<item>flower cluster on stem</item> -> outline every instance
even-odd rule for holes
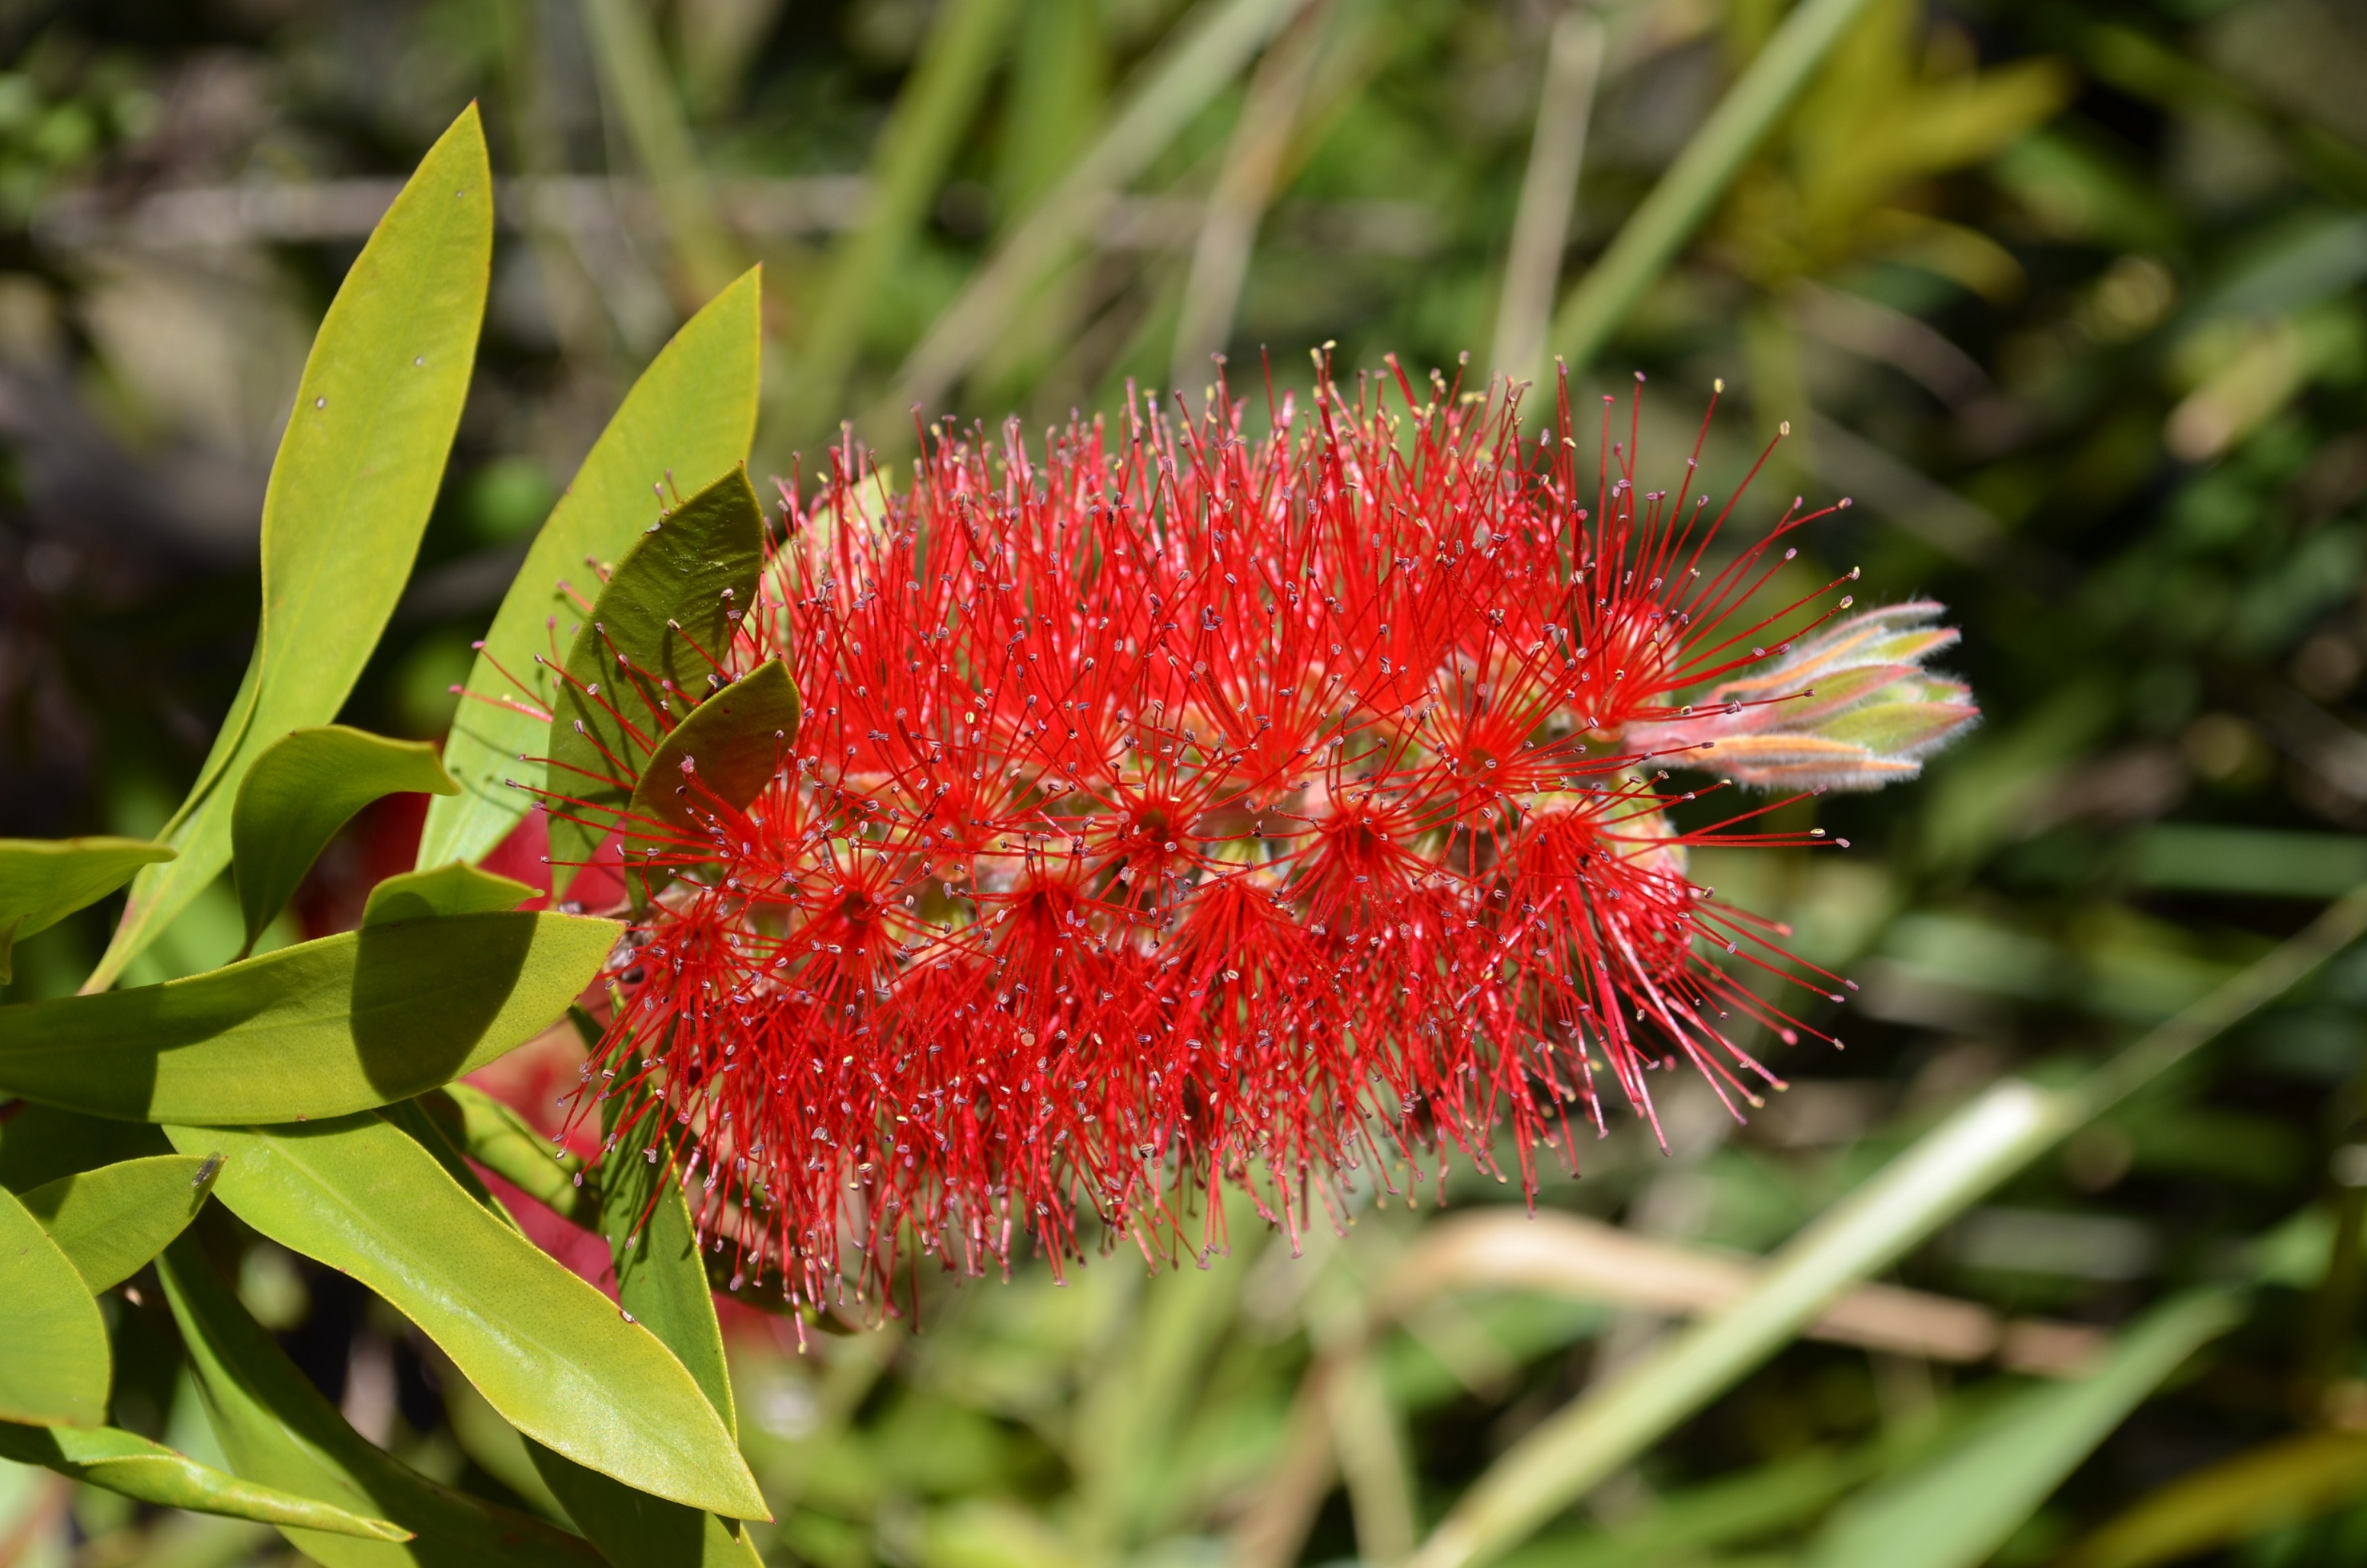
[[[1603,417],[1596,477],[1581,482],[1566,389],[1548,431],[1524,441],[1512,400],[1407,377],[1272,404],[1255,438],[1245,406],[1219,389],[1197,419],[1133,400],[1117,425],[1074,422],[1032,452],[1014,423],[997,436],[930,429],[909,491],[847,450],[810,495],[787,486],[755,606],[717,661],[730,677],[786,659],[805,712],[767,784],[742,807],[685,772],[685,816],[628,822],[625,863],[644,886],[582,1102],[614,1093],[674,1124],[707,1235],[796,1303],[878,1298],[904,1248],[975,1273],[1032,1239],[1058,1263],[1082,1251],[1084,1216],[1151,1249],[1219,1245],[1226,1184],[1292,1230],[1354,1169],[1380,1186],[1440,1179],[1452,1158],[1521,1182],[1615,1097],[1650,1117],[1649,1073],[1689,1061],[1732,1103],[1775,1081],[1753,1041],[1795,1042],[1845,983],[1785,956],[1778,931],[1688,877],[1690,846],[1822,842],[1758,825],[1784,798],[1740,799],[1721,817],[1719,750],[1815,707],[1807,682],[1752,678],[1851,633],[1845,580],[1785,593],[1791,535],[1822,514],[1797,504],[1745,540],[1698,485],[1699,442],[1672,490],[1638,491],[1635,414]],[[1856,661],[1848,714],[1911,686],[1920,728],[1848,739],[1886,778],[1973,716],[1961,688],[1920,668],[1945,636]],[[1832,757],[1822,784],[1867,782]]]

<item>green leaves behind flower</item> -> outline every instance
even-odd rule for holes
[[[743,469],[735,469],[692,497],[644,534],[617,565],[589,616],[581,623],[565,660],[566,680],[554,695],[549,746],[551,794],[573,805],[555,805],[549,821],[553,888],[562,891],[627,809],[645,761],[663,733],[721,684],[720,669],[740,622],[754,603],[764,531],[757,500]]]
[[[332,725],[294,730],[261,751],[238,785],[232,826],[233,867],[246,931],[243,957],[287,902],[328,841],[360,808],[391,793],[414,792],[449,796],[459,791],[429,744],[389,739],[344,726]]]
[[[74,1264],[51,1240],[30,1212],[13,1195],[0,1189],[0,1421],[89,1427],[103,1422],[111,1382],[111,1350],[96,1300]]]
[[[177,852],[165,845],[121,838],[92,837],[52,840],[0,840],[0,985],[13,979],[12,950],[14,942],[37,933],[119,888],[143,866],[173,861]]]
[[[334,1121],[273,1128],[167,1128],[183,1153],[223,1153],[216,1195],[245,1222],[283,1245],[353,1276],[421,1327],[513,1427],[571,1459],[640,1491],[736,1517],[768,1517],[766,1507],[728,1428],[690,1373],[654,1335],[480,1203],[427,1148],[386,1118],[368,1112]]]
[[[582,618],[569,584],[587,559],[615,560],[646,530],[661,505],[659,486],[675,478],[697,485],[744,460],[758,409],[762,337],[760,270],[751,269],[687,321],[637,380],[545,522],[481,644],[443,757],[464,793],[431,803],[416,863],[424,868],[447,861],[473,862],[496,844],[534,801],[529,792],[546,784],[545,718],[553,699],[549,673],[538,660],[549,647],[549,624],[573,625]]]
[[[86,989],[102,990],[221,870],[232,853],[232,809],[242,782],[261,753],[292,730],[333,720],[368,662],[408,579],[441,479],[468,389],[488,288],[493,224],[491,174],[478,111],[471,105],[431,148],[349,270],[316,335],[271,475],[262,514],[262,612],[255,651],[236,699],[190,794],[159,837],[181,856],[136,878],[122,922]]]
[[[171,1449],[118,1428],[46,1428],[0,1423],[0,1458],[40,1466],[134,1499],[167,1506],[385,1542],[407,1541],[413,1533],[388,1521],[228,1475]]]
[[[0,1008],[0,1092],[106,1117],[199,1124],[283,1122],[343,1114],[420,1093],[486,1065],[552,1022],[601,969],[618,931],[607,921],[544,913],[481,913],[381,924],[281,950],[205,974],[142,988]]]
[[[1870,790],[1918,775],[1923,761],[1979,716],[1965,683],[1923,669],[1924,661],[1959,640],[1953,627],[1932,625],[1944,607],[1920,600],[1850,616],[1784,651],[1767,668],[1720,684],[1694,698],[1689,715],[1670,721],[1629,725],[1626,747],[1757,787]]]
[[[512,1107],[465,1083],[454,1083],[418,1098],[417,1105],[434,1122],[442,1136],[469,1158],[561,1215],[589,1225],[597,1211],[597,1190],[583,1182],[583,1165],[580,1157],[555,1147]]]
[[[745,807],[775,774],[798,736],[801,716],[800,697],[785,663],[775,659],[704,702],[658,742],[635,787],[629,814],[638,826],[665,825],[685,832],[700,832],[692,812],[709,795],[740,810]]]

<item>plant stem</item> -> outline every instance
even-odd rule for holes
[[[1868,0],[1804,0],[1782,24],[1564,303],[1554,322],[1552,344],[1574,373],[1584,369],[1684,243],[1693,235],[1740,168]]]

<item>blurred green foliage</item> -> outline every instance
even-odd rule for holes
[[[909,446],[912,358],[1017,235],[1052,235],[1012,298],[959,341],[942,408],[1033,427],[1169,381],[1185,299],[1216,296],[1234,384],[1304,388],[1308,346],[1334,340],[1343,367],[1445,366],[1490,343],[1554,24],[1550,0],[25,0],[0,7],[0,834],[150,833],[195,773],[247,655],[262,480],[317,314],[400,176],[467,98],[482,100],[504,193],[487,344],[418,569],[345,720],[386,733],[434,736],[528,536],[637,368],[730,268],[763,260],[770,343],[757,469],[810,474],[842,418],[892,455]],[[1853,841],[1848,855],[1703,855],[1703,876],[1863,987],[1838,1020],[1848,1051],[1778,1050],[1795,1088],[1741,1127],[1673,1084],[1667,1153],[1623,1122],[1539,1200],[1676,1246],[1765,1251],[1970,1093],[2009,1070],[2056,1082],[2191,1001],[2367,875],[2367,18],[2337,0],[1874,0],[1572,395],[1648,383],[1645,454],[1675,468],[1714,381],[1728,389],[1704,468],[1722,487],[1789,421],[1750,525],[1795,491],[1857,502],[1808,536],[1801,581],[1863,566],[1862,595],[1946,601],[1987,721],[1912,788],[1784,808]],[[1426,1235],[1513,1194],[1461,1179],[1444,1216],[1368,1199],[1344,1231],[1268,1236],[1240,1210],[1207,1269],[1119,1251],[1059,1280],[1034,1264],[1005,1284],[921,1280],[901,1319],[845,1337],[730,1314],[743,1442],[779,1517],[755,1537],[772,1562],[936,1565],[1391,1562],[1512,1441],[1666,1327],[1647,1306],[1452,1279],[1403,1315],[1385,1303]],[[2174,1377],[2157,1369],[1994,1553],[1999,1563],[2350,1563],[2367,1542],[2367,1360],[2358,1226],[2367,1204],[2367,955],[2351,953],[2069,1143],[1904,1265],[1901,1282],[2003,1314],[2117,1331],[2188,1286],[2259,1276],[2240,1324]],[[1978,1465],[1980,1435],[2053,1406],[2015,1370],[1805,1341],[1757,1372],[1514,1556],[1533,1567],[1816,1562],[1892,1500]],[[360,1287],[250,1241],[240,1292],[353,1422],[428,1474],[532,1512],[554,1508],[498,1416]],[[1558,289],[1566,295],[1784,16],[1781,0],[1613,0]],[[268,1530],[150,1508],[0,1463],[0,1563],[187,1565],[286,1562]],[[220,1465],[154,1287],[109,1297],[119,1424]],[[404,824],[373,812],[329,852],[281,931],[351,925]],[[1252,121],[1278,141],[1237,288],[1208,282],[1210,203]],[[98,956],[110,911],[91,909],[17,945],[9,1000],[68,990]],[[139,981],[217,963],[239,942],[236,900],[217,886],[140,962]],[[1229,16],[1251,40],[1219,70],[1174,67],[1196,30]],[[1139,132],[1147,82],[1173,94],[1172,134]],[[0,1122],[0,1166],[45,1157]]]

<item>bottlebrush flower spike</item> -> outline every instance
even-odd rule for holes
[[[1293,1231],[1353,1168],[1395,1191],[1462,1156],[1492,1172],[1504,1131],[1525,1182],[1536,1145],[1561,1145],[1574,1115],[1602,1124],[1610,1087],[1648,1116],[1648,1074],[1688,1057],[1730,1097],[1775,1080],[1748,1052],[1750,1033],[1823,1036],[1783,1005],[1787,985],[1838,1001],[1841,981],[1786,959],[1769,923],[1717,902],[1685,869],[1693,843],[1809,844],[1821,835],[1752,831],[1768,803],[1723,821],[1676,823],[1669,808],[1717,792],[1669,785],[1669,768],[1726,767],[1727,748],[1774,728],[1694,733],[1692,691],[1718,690],[1726,716],[1803,712],[1827,727],[1885,705],[1932,648],[1920,608],[1829,626],[1829,586],[1771,612],[1762,595],[1807,513],[1737,546],[1704,496],[1636,490],[1634,427],[1616,444],[1606,407],[1600,478],[1580,491],[1565,391],[1556,429],[1524,446],[1509,402],[1397,375],[1344,397],[1327,367],[1311,410],[1284,400],[1262,440],[1221,391],[1196,423],[1131,401],[1121,432],[1074,423],[1035,456],[1011,426],[998,441],[934,430],[909,494],[846,452],[813,496],[787,491],[750,613],[712,664],[734,682],[786,659],[804,712],[782,728],[769,781],[719,794],[666,703],[614,691],[629,773],[666,748],[626,818],[624,860],[657,891],[637,908],[579,1111],[618,1093],[632,1115],[666,1114],[688,1148],[703,1237],[794,1302],[881,1298],[901,1247],[980,1272],[1031,1237],[1059,1260],[1080,1250],[1082,1213],[1158,1250],[1200,1209],[1203,1247],[1217,1240],[1224,1184]],[[1855,701],[1799,695],[1803,680],[1864,682]]]
[[[1630,744],[1657,752],[1714,743],[1721,773],[1740,784],[1767,787],[1870,790],[1919,774],[1922,761],[1977,718],[1977,710],[1965,683],[1924,670],[1923,662],[1960,638],[1955,629],[1931,624],[1944,610],[1935,602],[1917,601],[1863,613],[1829,626],[1758,672],[1718,683],[1694,703],[1694,716],[1630,727]]]

